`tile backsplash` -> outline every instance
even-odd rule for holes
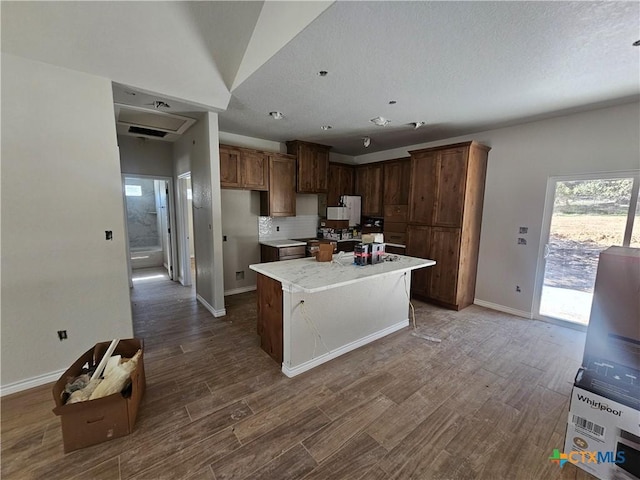
[[[316,237],[319,218],[317,215],[300,215],[293,217],[266,217],[262,216],[258,217],[258,226],[259,240],[269,240],[292,239],[312,238]]]

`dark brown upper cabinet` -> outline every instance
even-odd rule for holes
[[[220,159],[220,184],[222,188],[231,188],[264,191],[267,191],[269,187],[268,172],[268,157],[264,152],[243,148],[224,145],[220,145],[219,149]]]
[[[327,193],[328,187],[329,152],[331,147],[323,145],[295,140],[287,142],[287,149],[289,154],[294,155],[297,159],[297,185],[296,189],[298,193]]]
[[[342,195],[354,195],[355,171],[355,167],[350,165],[335,163],[329,163],[328,180],[327,205],[330,206],[338,206]]]
[[[261,192],[261,215],[275,217],[296,216],[296,160],[294,156],[284,154],[272,153],[268,154],[269,170],[269,185],[270,187],[268,192]]]

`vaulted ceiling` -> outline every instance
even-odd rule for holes
[[[139,95],[116,98],[118,102],[144,105],[156,97],[171,104],[170,114],[209,110],[220,112],[220,130],[277,141],[299,139],[332,145],[337,152],[354,155],[430,141],[608,105],[637,101],[640,94],[640,48],[632,44],[639,39],[640,2],[345,2],[2,2],[2,51],[109,78],[116,83],[116,93],[128,90]],[[391,122],[379,128],[369,121],[380,116]],[[285,116],[277,121],[268,115],[275,110]],[[362,138],[369,135],[371,145],[365,149]],[[414,129],[415,122],[426,122]]]

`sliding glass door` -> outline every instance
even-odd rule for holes
[[[537,286],[538,314],[543,317],[562,320],[584,325],[588,324],[599,255],[601,251],[613,245],[640,246],[640,221],[637,209],[639,180],[637,171],[631,173],[572,177],[554,177],[549,180],[546,203],[543,242]]]

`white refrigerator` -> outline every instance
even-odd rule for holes
[[[357,196],[343,195],[341,198],[341,204],[347,208],[349,222],[349,226],[353,227],[361,224],[361,196]]]

